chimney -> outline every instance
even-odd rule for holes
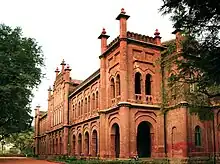
[[[69,64],[67,64],[67,65],[64,71],[65,71],[65,73],[64,78],[66,82],[69,82],[70,80],[70,72],[71,70]]]
[[[107,35],[106,34],[105,28],[103,28],[102,32],[98,38],[99,39],[101,39],[101,54],[103,54],[107,49],[107,39],[110,37]]]
[[[55,71],[56,75],[56,78],[58,76],[59,72],[59,68],[57,67]]]
[[[126,11],[125,13],[124,8],[123,9],[122,7],[121,12],[117,17],[117,18],[115,19],[120,21],[120,38],[127,38],[127,19],[131,16],[126,15]]]
[[[161,41],[160,32],[159,33],[158,29],[156,29],[154,34],[154,38],[155,44],[160,45],[161,45]]]
[[[65,59],[63,59],[60,65],[62,66],[62,68],[61,72],[63,73],[64,72],[64,68],[66,64],[64,60]]]
[[[176,44],[176,51],[179,52],[183,49],[182,48],[181,42],[183,39],[183,35],[182,37],[181,30],[179,29],[177,29],[171,33],[176,35],[176,40],[175,38]]]

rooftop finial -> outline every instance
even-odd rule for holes
[[[52,91],[51,86],[49,86],[48,91]]]
[[[102,34],[106,34],[106,31],[104,27],[102,30]]]
[[[156,38],[157,37],[160,35],[160,31],[159,33],[158,29],[156,29],[154,34]]]
[[[64,59],[63,59],[60,65],[66,65]]]
[[[69,64],[68,63],[65,69],[65,72],[67,70],[71,71]]]
[[[57,67],[55,71],[55,72],[59,72],[59,68]]]
[[[122,15],[123,14],[127,14],[126,13],[124,9],[123,7],[121,10]]]

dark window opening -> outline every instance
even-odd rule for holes
[[[201,128],[198,126],[196,126],[195,129],[195,145],[197,146],[201,146]]]
[[[120,77],[121,76],[117,75],[116,80],[116,96],[119,96],[121,92],[120,89]]]
[[[135,94],[141,94],[141,75],[138,71],[135,75]]]
[[[152,78],[150,74],[147,74],[146,76],[145,85],[146,89],[145,92],[146,90],[146,95],[151,95],[151,80]]]
[[[115,98],[115,85],[113,77],[111,80],[111,98]]]

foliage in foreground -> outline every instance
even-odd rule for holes
[[[32,91],[40,84],[42,76],[42,66],[44,66],[44,62],[43,55],[41,48],[35,40],[36,39],[25,37],[23,36],[21,28],[17,27],[13,29],[10,27],[0,23],[0,70],[1,74],[0,79],[0,112],[1,110],[0,119],[0,140],[6,136],[16,132],[20,132],[27,129],[31,126],[32,121],[31,110],[30,104],[33,96]]]
[[[128,160],[94,160],[96,159],[86,160],[78,159],[75,157],[60,156],[55,158],[55,161],[67,163],[66,164],[103,164],[163,164],[188,162],[189,163],[204,163],[209,164],[213,163],[213,159],[208,157],[195,157],[187,159],[178,159],[180,158],[175,159],[175,158],[171,160],[169,159],[164,158],[158,159],[142,159],[136,160],[132,159]]]
[[[174,24],[174,28],[180,31],[184,34],[184,39],[180,40],[180,44],[182,45],[182,49],[180,54],[183,58],[177,58],[176,63],[178,71],[172,80],[173,84],[176,82],[184,84],[188,84],[190,86],[195,86],[193,92],[184,92],[187,94],[186,98],[190,105],[191,112],[198,114],[199,118],[203,120],[209,119],[213,119],[213,109],[220,106],[219,99],[220,101],[220,69],[219,65],[220,61],[220,34],[219,36],[220,28],[220,1],[218,0],[208,1],[210,0],[202,0],[198,1],[192,0],[163,0],[163,4],[160,10],[163,14],[170,14],[172,20]]]
[[[67,164],[97,164],[101,163],[99,164],[149,164],[147,163],[156,164],[168,164],[169,162],[169,160],[165,159],[150,159],[145,161],[139,160],[137,160],[137,161],[133,159],[127,160],[104,160],[92,159],[90,160],[78,159],[75,157],[74,157],[61,156],[57,157],[53,160],[60,162],[65,162]]]
[[[34,135],[34,131],[32,127],[31,129],[23,132],[18,133],[14,133],[10,135],[10,136],[5,139],[7,143],[10,143],[14,145],[14,148],[16,148],[20,150],[22,155],[23,154],[30,156],[33,154],[34,154],[33,149],[34,140],[33,139]]]

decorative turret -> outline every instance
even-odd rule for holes
[[[106,34],[105,28],[103,28],[102,32],[98,38],[99,39],[101,39],[101,54],[102,54],[106,51],[107,47],[107,39],[110,37],[107,35]]]
[[[48,100],[50,98],[52,89],[51,90],[51,86],[49,86],[48,91]]]
[[[120,22],[120,38],[126,38],[127,36],[127,19],[131,16],[127,15],[126,14],[126,13],[123,7],[121,10],[121,13],[117,16],[116,20],[119,20]]]
[[[176,51],[179,52],[180,52],[182,48],[181,47],[181,42],[183,38],[181,32],[183,30],[177,29],[171,33],[176,35]]]
[[[155,38],[154,36],[155,43],[158,45],[161,45],[161,41],[160,32],[159,33],[158,29],[156,29],[154,34]]]
[[[60,72],[58,66],[55,71],[56,75],[56,78],[58,76],[59,72]]]
[[[63,59],[60,65],[62,66],[62,68],[61,72],[63,73],[64,72],[64,68],[66,64],[64,60],[65,59]]]
[[[66,82],[69,82],[70,80],[70,72],[71,70],[69,64],[67,64],[66,68],[64,70],[65,73],[64,78]]]

